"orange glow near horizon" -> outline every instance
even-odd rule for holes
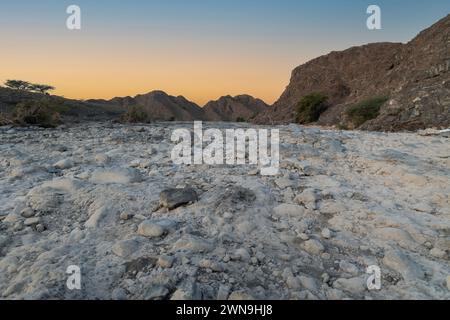
[[[1,83],[8,79],[17,79],[53,85],[57,88],[52,94],[77,99],[108,99],[119,96],[133,96],[156,90],[161,90],[176,96],[181,95],[201,106],[224,95],[249,94],[271,104],[279,97],[289,81],[290,71],[294,66],[290,66],[282,59],[271,53],[262,54],[256,57],[250,52],[235,52],[216,50],[211,50],[200,55],[198,50],[194,50],[192,45],[181,54],[179,48],[166,48],[162,50],[151,50],[151,48],[144,48],[139,51],[116,48],[101,48],[93,44],[74,50],[69,47],[55,49],[54,45],[46,48],[46,44],[29,43],[22,48],[6,46],[1,55],[8,63],[2,67],[0,78]]]

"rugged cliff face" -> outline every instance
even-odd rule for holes
[[[240,95],[235,97],[227,96],[222,97],[215,101],[211,101],[206,104],[203,109],[205,113],[206,120],[211,121],[245,121],[253,119],[259,113],[267,110],[268,106],[266,103],[261,100],[248,95]]]
[[[321,92],[329,97],[330,108],[320,117],[318,124],[353,126],[346,114],[346,110],[355,104],[364,100],[384,96],[390,99],[382,106],[378,117],[363,124],[360,128],[374,130],[412,130],[434,126],[443,127],[450,126],[450,15],[423,32],[407,44],[393,43],[378,43],[355,47],[339,52],[334,52],[311,61],[293,70],[290,83],[279,99],[272,108],[256,117],[255,121],[259,123],[286,122],[294,122],[296,106],[302,97],[313,92]]]

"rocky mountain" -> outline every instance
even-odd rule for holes
[[[16,90],[0,87],[0,115],[11,114],[18,103],[26,101],[38,101],[43,98],[48,100],[55,105],[63,118],[71,121],[98,120],[116,120],[120,119],[132,122],[167,121],[191,121],[195,120],[212,121],[229,121],[250,120],[260,112],[264,111],[269,107],[262,100],[246,95],[240,95],[235,97],[227,96],[222,97],[216,101],[210,101],[203,108],[181,96],[172,96],[162,91],[153,91],[146,94],[141,94],[134,97],[116,97],[110,100],[100,99],[91,99],[83,101],[50,95],[44,95],[20,90]]]
[[[103,100],[91,100],[89,101],[103,104],[107,104],[119,106],[126,110],[137,107],[148,116],[148,120],[154,121],[158,120],[163,121],[169,121],[173,120],[182,121],[203,120],[204,118],[203,110],[196,104],[188,100],[182,96],[172,96],[162,91],[153,91],[145,94],[138,95],[134,97],[117,97],[107,101]]]
[[[188,100],[182,96],[171,96],[162,91],[153,91],[149,93],[132,97],[117,97],[110,100],[90,100],[88,102],[103,105],[113,105],[122,107],[125,110],[131,110],[137,108],[147,116],[146,120],[151,121],[161,120],[168,121],[190,121],[194,120],[215,121],[229,121],[248,120],[254,117],[260,112],[265,111],[269,106],[261,100],[247,95],[241,95],[233,97],[229,96],[222,97],[215,101],[210,101],[202,108],[195,103]]]
[[[267,110],[268,106],[265,102],[261,100],[248,95],[240,95],[233,97],[228,95],[222,97],[217,100],[208,102],[203,108],[205,115],[205,119],[209,121],[232,121],[249,120],[253,118],[258,114]]]
[[[255,121],[259,123],[294,122],[296,106],[302,97],[311,93],[318,92],[328,96],[330,108],[320,116],[318,123],[324,125],[351,125],[347,115],[347,110],[359,102],[376,97],[388,97],[387,101],[381,108],[378,116],[362,125],[363,129],[388,131],[413,130],[430,127],[449,127],[450,121],[450,14],[407,43],[375,43],[351,48],[344,51],[331,53],[308,62],[293,70],[290,83],[273,107],[257,116]]]

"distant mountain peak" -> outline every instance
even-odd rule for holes
[[[265,111],[269,106],[261,100],[248,95],[242,95],[233,96],[229,95],[223,96],[216,100],[208,102],[203,108],[206,120],[215,121],[232,121],[245,120],[247,121],[252,119],[261,112]]]

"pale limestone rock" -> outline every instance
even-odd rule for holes
[[[33,217],[36,214],[35,211],[31,208],[28,207],[26,208],[25,209],[21,211],[21,216],[25,218],[29,218]]]
[[[112,252],[116,255],[123,258],[127,257],[134,253],[139,247],[139,243],[135,240],[134,239],[130,239],[128,240],[122,240],[117,242],[112,248]]]
[[[98,228],[100,224],[100,222],[104,219],[110,214],[111,214],[111,210],[108,206],[103,206],[94,211],[94,212],[85,223],[85,227],[90,228]]]
[[[248,262],[249,261],[251,257],[247,250],[244,248],[238,248],[234,253],[232,257],[235,260],[240,260],[246,262]]]
[[[209,251],[213,248],[212,244],[208,241],[200,238],[188,235],[181,238],[173,244],[173,249],[178,250],[188,250],[194,252],[205,252]]]
[[[200,300],[202,296],[202,294],[198,287],[196,283],[193,279],[190,279],[183,283],[173,294],[171,298],[171,300],[176,300],[180,301],[187,300]]]
[[[140,173],[137,169],[131,168],[118,168],[110,170],[100,170],[93,172],[92,177],[91,175],[90,181],[95,184],[127,184],[140,182],[142,181],[142,177]]]
[[[99,164],[106,164],[110,161],[110,157],[108,155],[104,154],[98,154],[94,156],[94,160]]]
[[[304,242],[303,245],[304,250],[313,255],[320,255],[325,249],[323,245],[317,240],[313,239],[311,239]]]
[[[286,280],[286,284],[288,288],[295,290],[297,290],[301,288],[301,283],[298,277],[292,276],[294,275],[289,275]]]
[[[330,239],[332,235],[331,236],[331,231],[327,228],[326,228],[322,230],[321,234],[324,239]]]
[[[171,268],[174,262],[174,257],[165,255],[163,255],[158,258],[157,265],[163,268]]]
[[[165,298],[169,293],[169,291],[165,286],[161,285],[155,285],[150,287],[149,287],[145,295],[145,299],[148,300],[161,300]]]
[[[24,225],[27,226],[34,226],[40,223],[41,221],[40,217],[31,217],[33,218],[28,218],[24,221]]]
[[[317,202],[320,198],[316,190],[312,189],[305,189],[302,193],[297,196],[294,200],[296,203],[303,205],[307,208],[315,210],[317,207]]]
[[[298,278],[302,287],[308,290],[313,292],[317,292],[319,287],[317,282],[314,278],[306,276],[299,276]]]
[[[254,300],[254,298],[249,294],[244,291],[240,290],[242,291],[234,291],[229,295],[228,300],[247,300]]]
[[[434,257],[440,259],[444,259],[447,255],[446,251],[443,250],[438,248],[434,248],[430,250],[430,254]]]
[[[226,285],[222,285],[222,283],[219,287],[217,294],[217,300],[223,300],[221,301],[227,300],[230,292],[230,287]]]
[[[333,287],[337,289],[341,290],[354,294],[360,294],[364,292],[367,288],[366,282],[364,277],[356,277],[348,279],[344,278],[340,278],[336,280],[333,284]]]
[[[413,281],[424,278],[424,272],[416,262],[408,256],[400,251],[395,249],[391,249],[386,252],[384,257],[383,262],[387,267],[392,269],[402,275],[405,281]]]
[[[138,227],[138,234],[149,238],[156,238],[160,237],[164,234],[165,230],[164,229],[161,225],[154,223],[153,222],[149,220],[144,220]]]
[[[305,209],[302,207],[298,205],[292,204],[281,204],[274,208],[274,214],[278,216],[301,216],[305,213]]]
[[[72,159],[64,159],[57,162],[53,165],[55,168],[62,169],[68,169],[74,166],[74,161],[73,163]]]
[[[354,276],[358,275],[360,272],[357,266],[344,260],[341,260],[339,264],[339,269],[343,272],[351,275]]]

